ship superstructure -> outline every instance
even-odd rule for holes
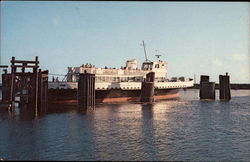
[[[155,55],[158,57],[158,61],[151,61],[147,59],[146,51],[144,42],[143,41],[144,51],[146,59],[142,64],[140,68],[138,67],[138,63],[136,59],[127,60],[124,67],[118,68],[110,68],[106,67],[102,68],[96,67],[91,64],[83,64],[78,67],[68,67],[68,71],[66,77],[66,81],[58,82],[49,82],[49,90],[51,97],[56,96],[53,100],[58,100],[67,98],[69,100],[75,100],[77,96],[78,78],[80,73],[88,73],[95,74],[95,86],[96,100],[100,102],[128,101],[138,101],[141,91],[141,87],[142,81],[146,78],[146,74],[150,72],[154,72],[155,74],[154,89],[155,87],[155,99],[168,99],[177,97],[178,89],[190,87],[194,85],[193,79],[188,78],[184,77],[176,77],[169,79],[167,77],[167,62],[159,59],[159,55]]]
[[[127,61],[125,66],[118,69],[114,68],[108,68],[106,67],[102,68],[98,68],[91,64],[84,64],[78,67],[68,67],[67,80],[66,82],[50,82],[49,87],[54,89],[61,88],[69,89],[70,88],[77,88],[78,75],[85,72],[95,74],[96,89],[103,89],[103,90],[115,88],[128,89],[141,89],[141,83],[146,76],[147,73],[151,72],[155,72],[155,88],[159,88],[163,89],[168,88],[185,88],[193,86],[193,80],[188,78],[183,77],[167,79],[167,62],[159,60],[152,62],[143,62],[141,69],[138,69],[137,60],[133,59]]]

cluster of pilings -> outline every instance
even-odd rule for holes
[[[200,95],[199,93],[200,99],[208,99],[215,100],[215,82],[209,82],[209,76],[205,75],[201,75],[200,78]],[[230,86],[230,82],[228,73],[225,74],[227,75],[219,75],[219,92],[220,100],[229,100],[231,99],[231,95],[230,91],[231,87]]]
[[[80,111],[84,111],[89,108],[94,108],[95,104],[95,74],[91,74],[84,72],[86,73],[80,74],[79,73],[78,88],[77,96],[79,109]]]
[[[13,56],[10,62],[11,62],[11,73],[8,73],[7,70],[8,66],[1,66],[0,68],[5,68],[2,77],[2,99],[0,103],[0,107],[6,107],[10,111],[14,111],[17,103],[21,113],[22,114],[27,114],[27,112],[31,115],[37,116],[40,115],[45,114],[48,108],[48,71],[40,71],[39,66],[38,56],[36,56],[34,61],[21,60],[17,60]],[[94,108],[95,104],[95,74],[90,74],[86,72],[82,74],[79,74],[78,85],[78,90],[77,94],[78,106],[80,111],[84,111],[90,108]],[[141,98],[141,102],[154,102],[154,83],[155,73],[151,72],[146,75],[146,80],[142,81]]]
[[[79,75],[78,84],[78,88],[77,97],[79,109],[81,111],[85,111],[90,108],[93,108],[95,105],[95,76],[94,74],[90,74],[85,72],[86,73],[80,74]],[[153,102],[154,100],[154,83],[155,73],[153,72],[151,72],[147,74],[145,79],[142,83],[141,94],[141,102]]]
[[[38,56],[36,56],[34,61],[21,60],[17,60],[13,56],[10,62],[11,62],[11,73],[8,73],[6,68],[2,76],[2,100],[0,104],[1,107],[7,107],[9,111],[14,111],[16,103],[17,103],[21,113],[25,113],[28,112],[36,116],[39,115],[45,114],[48,106],[48,100],[47,96],[48,88],[48,71],[40,71],[39,66]]]

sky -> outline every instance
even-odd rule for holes
[[[34,60],[35,56],[39,56],[40,66],[42,70],[49,70],[49,74],[66,74],[68,66],[79,66],[83,64],[90,63],[98,67],[114,67],[119,68],[125,65],[126,60],[133,59],[137,59],[140,68],[142,63],[145,59],[142,44],[143,39],[146,44],[146,48],[149,60],[153,61],[157,60],[156,54],[162,55],[160,59],[168,62],[168,77],[177,77],[184,76],[192,78],[195,76],[197,84],[201,75],[210,75],[210,81],[217,82],[220,74],[229,73],[231,83],[250,83],[250,60],[249,56],[250,30],[249,2],[137,2],[129,1],[125,2],[119,1],[102,2],[84,1],[30,1],[1,1],[1,58],[0,63],[3,65],[10,65],[10,60],[13,55],[19,60]]]

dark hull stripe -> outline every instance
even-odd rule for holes
[[[97,103],[101,103],[120,102],[140,101],[140,96],[141,90],[129,90],[114,89],[110,90],[96,90],[96,95],[95,93]],[[72,88],[71,90],[65,89],[67,90],[61,89],[49,89],[48,94],[48,98],[50,103],[68,103],[70,104],[77,103],[77,90],[73,90]],[[154,100],[169,99],[179,98],[178,91],[180,89],[155,89]]]

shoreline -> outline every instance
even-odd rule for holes
[[[250,90],[250,84],[236,84],[232,83],[234,84],[230,84],[231,88],[231,90]],[[200,88],[200,84],[194,84],[194,86],[189,88],[186,89],[199,89]],[[215,89],[219,89],[219,85],[217,82],[215,85]]]

